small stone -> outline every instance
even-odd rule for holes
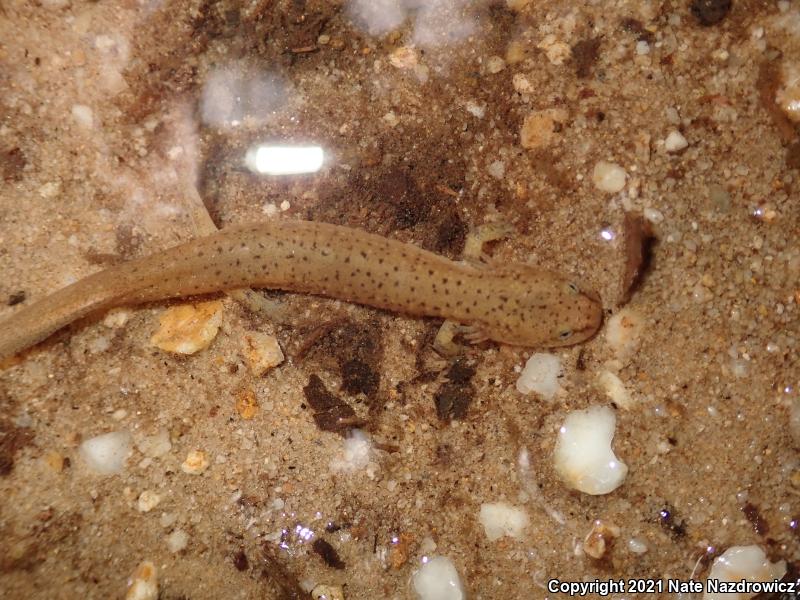
[[[399,123],[399,119],[396,114],[392,111],[391,111],[382,116],[382,120],[390,127],[396,127]]]
[[[278,341],[276,337],[271,335],[256,331],[245,331],[243,338],[243,350],[248,366],[253,374],[257,377],[261,376],[271,369],[283,363],[285,358]]]
[[[240,390],[236,395],[236,400],[235,407],[237,412],[243,419],[248,420],[253,418],[258,412],[259,406],[255,393],[251,388],[247,387]]]
[[[692,0],[690,9],[692,14],[702,26],[711,26],[716,25],[724,20],[731,8],[732,4],[732,0]]]
[[[88,106],[80,104],[76,104],[72,106],[71,113],[73,118],[77,124],[87,129],[91,129],[93,126],[93,112]]]
[[[614,315],[608,320],[605,332],[606,341],[616,355],[619,360],[626,360],[637,350],[644,327],[644,320],[639,314],[627,307],[622,309]]]
[[[646,220],[654,224],[658,224],[664,221],[664,216],[662,212],[656,209],[648,207],[643,210],[643,215]]]
[[[313,600],[343,600],[345,599],[343,587],[338,585],[320,584],[313,588],[311,595]]]
[[[646,55],[650,53],[650,46],[648,42],[644,40],[641,40],[637,42],[635,50],[637,55],[641,56]]]
[[[131,450],[131,434],[127,431],[116,431],[91,438],[83,442],[79,448],[79,452],[87,465],[92,471],[102,475],[108,475],[120,473],[123,469],[127,458]]]
[[[788,62],[783,65],[781,76],[781,85],[776,92],[775,101],[787,117],[795,123],[800,123],[800,68],[794,63]]]
[[[506,63],[502,57],[494,55],[489,58],[486,63],[487,71],[491,74],[496,74],[504,70]]]
[[[466,596],[458,572],[450,559],[443,556],[436,556],[428,559],[412,577],[413,586],[419,600],[465,600]]]
[[[182,463],[181,468],[183,472],[192,475],[198,475],[203,473],[209,466],[209,461],[205,452],[201,450],[193,450],[188,453],[186,460]]]
[[[64,457],[59,453],[55,451],[51,451],[46,454],[44,458],[47,465],[50,469],[57,473],[62,472],[64,467]]]
[[[520,142],[523,147],[527,149],[538,149],[551,145],[557,138],[557,133],[566,120],[568,116],[565,110],[561,109],[547,109],[545,110],[532,112],[525,118],[520,131]]]
[[[592,180],[596,188],[602,191],[612,193],[620,192],[624,187],[626,182],[627,174],[625,170],[617,164],[604,161],[599,161],[594,167],[592,175]]]
[[[156,434],[142,438],[136,445],[140,452],[146,456],[152,458],[156,458],[164,456],[171,450],[172,446],[170,439],[169,433],[166,428],[161,428]]]
[[[466,102],[465,109],[471,114],[477,118],[482,119],[485,115],[486,105],[480,104],[472,100]]]
[[[523,508],[513,506],[503,502],[496,503],[485,503],[480,506],[479,521],[484,528],[485,533],[490,542],[496,541],[502,537],[507,536],[521,540],[529,523],[529,517]]]
[[[684,149],[688,146],[688,142],[682,134],[678,130],[674,130],[669,133],[664,142],[664,147],[667,152],[678,152]]]
[[[587,409],[569,412],[560,428],[554,454],[554,466],[557,473],[569,487],[590,495],[600,495],[610,493],[622,484],[628,472],[628,467],[616,457],[611,447],[616,425],[616,416],[613,410],[604,406],[594,406]]]
[[[520,73],[515,73],[512,78],[512,84],[515,91],[521,94],[530,94],[534,92],[534,88],[526,76]]]
[[[639,538],[630,538],[627,543],[628,549],[630,552],[637,555],[641,555],[647,552],[648,548],[645,541],[644,541]]]
[[[160,328],[151,338],[151,344],[165,351],[183,354],[193,354],[208,347],[216,336],[222,323],[223,304],[220,300],[193,304],[188,304],[172,307],[164,311],[160,317]]]
[[[415,48],[404,46],[393,51],[389,59],[391,65],[399,69],[412,69],[418,64],[418,56]]]
[[[53,198],[59,195],[61,191],[61,186],[60,182],[47,182],[40,187],[38,191],[42,198]]]
[[[149,490],[144,490],[140,495],[137,502],[137,509],[141,512],[145,513],[148,512],[154,508],[160,503],[161,499],[160,495],[153,491]]]
[[[188,544],[189,536],[184,530],[177,529],[167,536],[167,547],[171,553],[176,553],[180,552],[186,548]]]
[[[536,393],[548,400],[552,399],[560,389],[558,378],[561,372],[561,361],[557,355],[546,353],[535,353],[529,358],[516,383],[516,390],[523,394]]]
[[[317,40],[317,44],[323,46],[329,44],[331,39],[330,35],[324,34],[318,36]]]
[[[571,49],[567,44],[556,39],[556,37],[552,34],[548,34],[536,47],[545,51],[544,52],[551,64],[558,66],[562,65],[571,55]]]
[[[493,177],[498,180],[502,180],[505,174],[505,163],[502,161],[493,161],[488,167],[487,172]]]
[[[607,370],[602,370],[597,377],[597,381],[605,393],[614,404],[620,408],[628,410],[632,409],[636,404],[631,395],[619,377],[613,373]]]
[[[104,317],[102,322],[104,326],[113,329],[118,329],[124,327],[132,315],[131,311],[126,309],[119,308],[110,310]]]
[[[508,64],[517,64],[523,61],[527,55],[525,44],[519,41],[511,41],[506,48],[505,59]]]
[[[142,561],[135,570],[128,581],[128,590],[124,600],[157,600],[159,595],[158,574],[155,565],[149,561]]]
[[[596,520],[593,524],[592,530],[588,534],[583,543],[583,549],[586,554],[592,558],[597,559],[601,559],[605,554],[609,544],[615,538],[619,536],[620,528],[612,523],[606,523],[600,520]]]

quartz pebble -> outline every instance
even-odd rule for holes
[[[521,539],[530,520],[524,509],[513,506],[503,502],[496,503],[485,503],[480,506],[479,521],[483,526],[485,533],[489,541],[495,541],[504,536]]]
[[[450,559],[443,556],[436,556],[425,561],[421,568],[413,575],[413,586],[419,600],[464,600],[466,596],[458,572]]]
[[[169,433],[166,428],[161,428],[156,434],[144,437],[137,442],[136,446],[141,453],[150,458],[156,458],[164,456],[171,450],[172,446],[170,439]]]
[[[672,130],[667,136],[664,142],[664,147],[667,152],[678,152],[684,149],[688,146],[688,142],[684,136],[677,130]]]
[[[138,499],[137,508],[140,512],[148,512],[157,506],[161,502],[161,497],[156,492],[149,490],[144,490],[140,495]]]
[[[635,402],[630,393],[626,388],[624,384],[617,375],[608,370],[602,370],[597,377],[597,381],[610,400],[617,406],[624,409],[629,410],[635,406]]]
[[[560,429],[554,455],[554,466],[561,478],[571,487],[587,494],[597,495],[610,493],[622,484],[628,470],[627,466],[616,457],[611,447],[617,418],[611,408],[594,406],[584,410],[577,410],[569,413]]]
[[[185,549],[188,545],[189,535],[184,531],[180,529],[177,529],[168,535],[166,539],[168,548],[171,553],[178,553]]]
[[[520,142],[523,147],[527,149],[539,149],[550,145],[557,139],[557,126],[565,122],[568,116],[565,110],[561,109],[545,109],[547,110],[535,111],[526,116],[520,131]]]
[[[91,129],[93,125],[93,113],[90,107],[80,104],[73,105],[71,110],[72,116],[76,123],[87,129]]]
[[[223,304],[219,300],[194,304],[186,304],[172,307],[164,311],[160,317],[160,328],[151,338],[151,344],[165,351],[182,354],[193,354],[208,347],[215,338],[222,323]]]
[[[487,71],[491,74],[495,74],[500,72],[504,69],[506,64],[503,58],[497,55],[489,57],[486,63]]]
[[[315,586],[311,592],[311,596],[313,600],[343,600],[345,599],[343,587],[338,585],[320,584]]]
[[[558,378],[562,370],[560,357],[546,353],[535,353],[529,358],[516,383],[516,390],[523,394],[536,393],[549,400],[553,398],[560,389]]]
[[[729,548],[720,556],[715,559],[709,572],[708,579],[728,582],[737,582],[743,580],[751,582],[767,582],[782,578],[786,572],[786,561],[781,561],[774,563],[770,562],[763,549],[755,545],[748,546],[734,546]],[[715,593],[707,590],[703,595],[703,600],[745,600],[751,598],[752,594],[738,593]]]
[[[625,186],[627,175],[626,170],[617,164],[604,161],[599,161],[594,167],[592,175],[592,180],[596,188],[602,191],[612,193],[620,192]]]
[[[116,431],[94,437],[84,441],[79,448],[79,453],[89,468],[96,473],[103,475],[119,474],[123,469],[127,458],[130,453],[132,445],[131,434],[127,431]]]
[[[787,117],[796,123],[800,123],[800,68],[795,64],[786,62],[782,70],[782,84],[776,93],[775,101]]]
[[[644,327],[644,321],[642,317],[632,309],[625,307],[608,319],[607,325],[605,331],[605,338],[608,345],[616,355],[619,360],[626,360],[632,356],[639,346],[640,340]]]
[[[185,473],[193,475],[198,475],[203,473],[209,466],[209,461],[206,453],[201,450],[191,450],[188,454],[180,469]]]
[[[263,376],[266,372],[281,364],[285,358],[278,341],[276,337],[271,335],[256,331],[246,331],[243,336],[242,345],[246,361],[251,372],[257,377]]]
[[[583,549],[586,554],[592,558],[597,559],[601,559],[605,554],[611,541],[620,535],[620,528],[612,523],[607,523],[601,520],[595,520],[592,528],[584,540],[583,545]]]
[[[155,565],[150,561],[142,561],[137,567],[128,581],[128,590],[124,600],[157,600],[159,595],[158,574]]]

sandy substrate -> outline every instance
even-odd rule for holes
[[[262,292],[282,307],[277,317],[222,295],[222,327],[208,348],[188,357],[150,345],[166,303],[133,308],[110,320],[96,315],[57,334],[0,373],[0,590],[4,598],[124,598],[128,578],[142,561],[153,561],[162,600],[228,598],[303,598],[320,584],[342,587],[346,599],[416,598],[411,578],[427,556],[452,560],[468,598],[546,598],[548,579],[707,578],[713,559],[732,546],[759,545],[772,562],[786,561],[791,579],[799,559],[800,461],[789,418],[800,389],[800,207],[798,203],[800,10],[796,2],[621,2],[489,1],[398,2],[261,0],[252,3],[10,0],[0,10],[0,317],[93,271],[191,239],[211,227],[269,219],[305,218],[357,227],[459,258],[467,231],[487,221],[510,221],[518,233],[491,246],[493,259],[541,264],[600,292],[609,317],[624,307],[641,325],[641,337],[626,351],[607,341],[607,326],[588,343],[555,351],[562,363],[559,390],[552,399],[517,391],[516,380],[532,351],[482,343],[457,360],[439,358],[430,346],[440,323],[298,294]],[[623,483],[609,494],[590,495],[571,489],[554,470],[553,451],[567,412],[607,405],[617,414],[613,451],[629,468]],[[315,174],[271,178],[249,172],[243,158],[256,143],[321,145],[327,161]],[[625,303],[625,213],[643,213],[655,237],[644,277]],[[78,448],[84,440],[113,431],[130,432],[133,446],[121,473],[102,476],[88,467]],[[479,519],[482,504],[500,502],[517,507],[528,520],[523,532],[491,541]],[[246,331],[275,335],[287,359],[259,377],[247,360]],[[321,406],[346,414],[365,436],[355,458],[345,456],[346,428],[326,432]],[[605,550],[583,547],[595,520],[603,521]],[[628,396],[609,398],[600,382],[616,374]],[[208,467],[185,468],[188,454],[202,452]]]

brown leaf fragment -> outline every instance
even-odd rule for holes
[[[309,379],[309,383],[303,389],[306,400],[314,412],[313,417],[316,424],[320,430],[338,433],[345,437],[350,430],[363,425],[365,421],[357,417],[353,409],[342,400],[332,393],[328,391],[321,379],[316,374],[312,374]]]
[[[313,542],[312,547],[313,551],[319,555],[328,566],[337,569],[344,569],[346,564],[342,561],[334,547],[328,542],[321,538],[318,538]]]
[[[655,239],[650,223],[638,213],[626,212],[623,221],[623,238],[625,262],[622,277],[621,294],[618,305],[627,303],[649,265],[650,249]]]

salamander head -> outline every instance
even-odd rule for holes
[[[548,348],[573,345],[591,338],[600,327],[603,315],[601,303],[594,293],[581,289],[577,284],[552,273],[531,268],[517,270],[512,294],[517,300],[506,307],[502,325],[487,328],[489,338],[499,342],[528,347]]]

